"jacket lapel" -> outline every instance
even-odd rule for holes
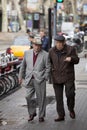
[[[33,48],[30,52],[29,57],[29,66],[30,64],[32,69],[33,67]]]

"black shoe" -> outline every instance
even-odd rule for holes
[[[43,118],[39,118],[39,122],[44,122],[44,118],[42,117]]]
[[[60,116],[57,118],[53,120],[56,122],[64,121],[65,120],[64,116]]]
[[[73,110],[74,111],[70,111],[70,117],[73,119],[75,119],[76,115],[75,117],[75,111]]]
[[[31,114],[28,120],[28,122],[34,120],[34,117],[38,114],[34,113],[32,116]]]

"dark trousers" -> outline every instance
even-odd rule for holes
[[[60,84],[55,84],[53,85],[56,99],[57,105],[56,103],[56,108],[59,115],[60,116],[65,116],[64,104],[63,99],[63,91],[65,85],[65,92],[67,99],[67,103],[68,109],[69,111],[73,111],[74,110],[75,102],[75,84],[73,80],[73,82],[69,81],[68,82]]]

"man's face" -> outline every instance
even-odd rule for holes
[[[42,47],[42,45],[34,44],[33,43],[33,48],[36,53],[40,52]]]
[[[41,38],[42,37],[46,34],[45,33],[41,31],[40,34]]]
[[[62,50],[64,47],[64,42],[56,41],[56,47],[58,50]]]

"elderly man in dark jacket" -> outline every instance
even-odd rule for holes
[[[55,47],[51,48],[49,52],[50,59],[52,67],[52,71],[53,85],[55,93],[57,104],[57,109],[56,107],[59,116],[56,120],[55,118],[56,123],[58,121],[63,121],[65,118],[65,113],[63,99],[63,91],[65,85],[65,91],[67,99],[67,104],[70,114],[70,116],[73,120],[75,117],[75,113],[74,109],[75,103],[75,85],[74,80],[75,82],[75,77],[74,64],[78,64],[79,63],[79,59],[76,52],[75,48],[67,45],[65,44],[65,40],[64,36],[60,35],[61,36],[56,36],[55,41],[56,42]]]

